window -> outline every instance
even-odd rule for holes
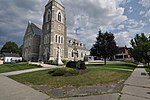
[[[71,44],[71,40],[69,40],[69,44]]]
[[[59,36],[58,44],[59,43],[61,43],[61,37]]]
[[[46,37],[44,35],[44,44],[46,44]]]
[[[47,35],[47,43],[49,43],[49,35]]]
[[[83,53],[81,53],[81,58],[83,58]]]
[[[55,41],[57,44],[58,40],[58,38],[57,40],[58,36],[56,34]]]
[[[61,43],[63,43],[64,39],[63,41],[63,37],[61,37]]]
[[[61,13],[59,11],[58,16],[58,21],[62,22],[61,21]]]
[[[49,24],[47,24],[47,30],[49,30]]]
[[[79,54],[77,50],[77,57],[79,57]]]
[[[47,21],[50,21],[51,16],[51,12],[49,8],[47,14]]]
[[[74,53],[72,49],[72,57],[74,57]]]

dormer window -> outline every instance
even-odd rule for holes
[[[71,40],[69,40],[69,44],[71,44]]]

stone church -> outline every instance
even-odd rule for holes
[[[38,28],[34,23],[30,22],[29,22],[24,36],[23,43],[23,59],[27,61],[46,61],[55,60],[57,59],[57,55],[58,47],[60,48],[60,53],[62,61],[63,60],[73,60],[74,58],[73,52],[74,54],[73,47],[73,41],[76,40],[72,38],[67,36],[67,31],[66,20],[65,9],[63,4],[61,0],[49,0],[45,7],[45,11],[43,17],[43,24],[42,29]],[[90,51],[87,49],[86,48],[84,44],[77,40],[76,41],[77,55],[77,59],[79,60],[83,60],[85,56],[90,54]]]

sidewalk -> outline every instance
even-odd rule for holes
[[[1,74],[5,76],[17,75],[20,74],[32,72],[39,71],[46,70],[54,68],[62,68],[64,66],[59,66],[49,65],[43,64],[43,66],[42,64],[43,68],[36,68],[23,70],[10,72],[2,73],[0,73]]]
[[[109,94],[97,95],[91,96],[79,97],[75,97],[62,99],[48,99],[51,100],[118,100],[118,98],[119,94],[117,93],[112,93],[114,94]]]
[[[124,84],[125,85],[122,91],[123,95],[122,93],[121,100],[150,100],[150,77],[147,73],[144,68],[136,68],[132,74],[126,81]],[[138,65],[138,67],[142,67],[144,65],[139,64],[141,65]]]
[[[4,76],[0,75],[0,100],[48,100],[49,98],[49,96],[33,89],[27,86],[17,82],[11,79]]]

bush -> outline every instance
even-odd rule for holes
[[[49,64],[54,65],[54,63],[55,65],[54,60],[50,60],[50,61],[45,62],[45,64]]]
[[[66,65],[68,61],[66,60],[62,60],[63,64]]]
[[[54,69],[51,69],[48,73],[52,76],[72,76],[80,74],[79,73],[79,71],[75,69],[71,68],[58,68]]]
[[[80,69],[78,70],[82,70],[86,69],[85,62],[83,61],[79,61],[77,62],[73,61],[69,61],[66,66],[66,67]]]

